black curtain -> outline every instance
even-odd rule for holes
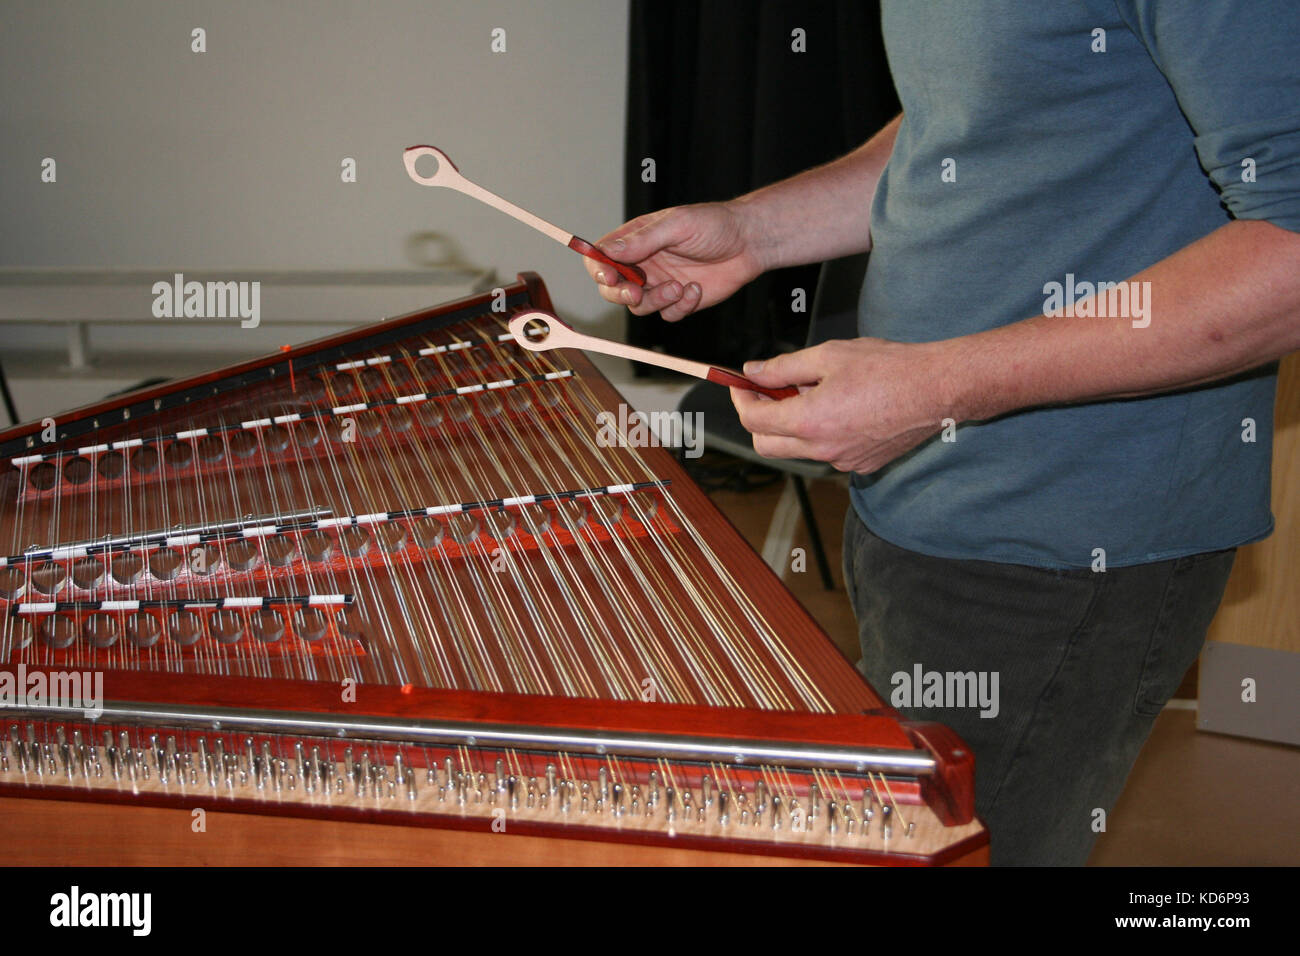
[[[632,0],[631,8],[625,209],[627,219],[671,205],[730,198],[841,155],[863,142],[898,113],[899,108],[884,56],[878,3],[861,0],[769,0],[759,3],[730,0]],[[656,316],[629,316],[628,341],[644,347],[659,347],[670,354],[739,367],[745,360],[803,344],[808,314],[791,312],[792,290],[803,287],[810,308],[818,270],[816,265],[767,273],[727,301],[677,323],[665,323]],[[655,160],[655,181],[643,182],[643,159]],[[796,50],[795,30],[803,30],[804,53]]]

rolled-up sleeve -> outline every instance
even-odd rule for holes
[[[1236,219],[1263,220],[1300,233],[1300,0],[1116,0],[1118,9],[1167,79],[1195,137],[1195,146],[1200,163],[1221,194],[1225,206]]]

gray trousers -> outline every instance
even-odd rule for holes
[[[994,865],[1083,865],[1123,788],[1125,780],[1159,713],[1199,654],[1235,558],[1235,549],[1098,572],[1087,570],[1054,570],[984,561],[937,558],[898,548],[871,533],[850,506],[846,521],[844,547],[845,581],[857,616],[862,659],[858,666],[879,694],[910,718],[937,721],[954,729],[976,754],[976,810],[989,827]],[[996,709],[961,697],[962,680],[945,677],[973,673],[996,691]]]

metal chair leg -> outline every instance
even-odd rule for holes
[[[815,558],[825,590],[834,590],[834,584],[817,523],[811,505],[807,492],[806,486],[801,476],[791,475],[803,517],[808,530]]]

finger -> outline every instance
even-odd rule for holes
[[[634,308],[640,305],[644,293],[642,289],[630,283],[623,283],[617,286],[608,286],[598,285],[597,289],[602,298],[613,304],[630,308]]]
[[[820,382],[825,372],[823,356],[815,347],[779,355],[765,361],[746,362],[743,371],[747,378],[767,387],[810,384]]]
[[[622,262],[637,264],[668,247],[684,241],[689,238],[693,230],[689,215],[680,207],[673,207],[635,219],[604,237],[598,244],[603,251],[612,258]]]
[[[753,446],[756,453],[766,458],[777,459],[797,459],[820,460],[815,448],[808,441],[799,438],[775,435],[755,434],[753,440]]]
[[[670,280],[644,290],[643,298],[637,310],[637,314],[646,314],[650,312],[660,311],[677,303],[681,298],[684,290],[682,284],[674,280]]]
[[[625,246],[625,237],[629,234],[638,231],[663,214],[662,210],[639,216],[631,219],[602,236],[595,244],[608,254],[616,248],[621,251]]]
[[[617,271],[606,264],[588,257],[583,257],[582,261],[591,278],[599,285],[614,287],[623,279]]]
[[[802,396],[776,400],[747,389],[741,389],[732,387],[730,393],[742,426],[755,435],[798,437],[807,433],[804,417],[806,413]]]
[[[674,303],[660,311],[661,318],[670,322],[675,322],[694,312],[698,307],[702,297],[702,289],[699,283],[691,282],[686,285],[679,299]]]

